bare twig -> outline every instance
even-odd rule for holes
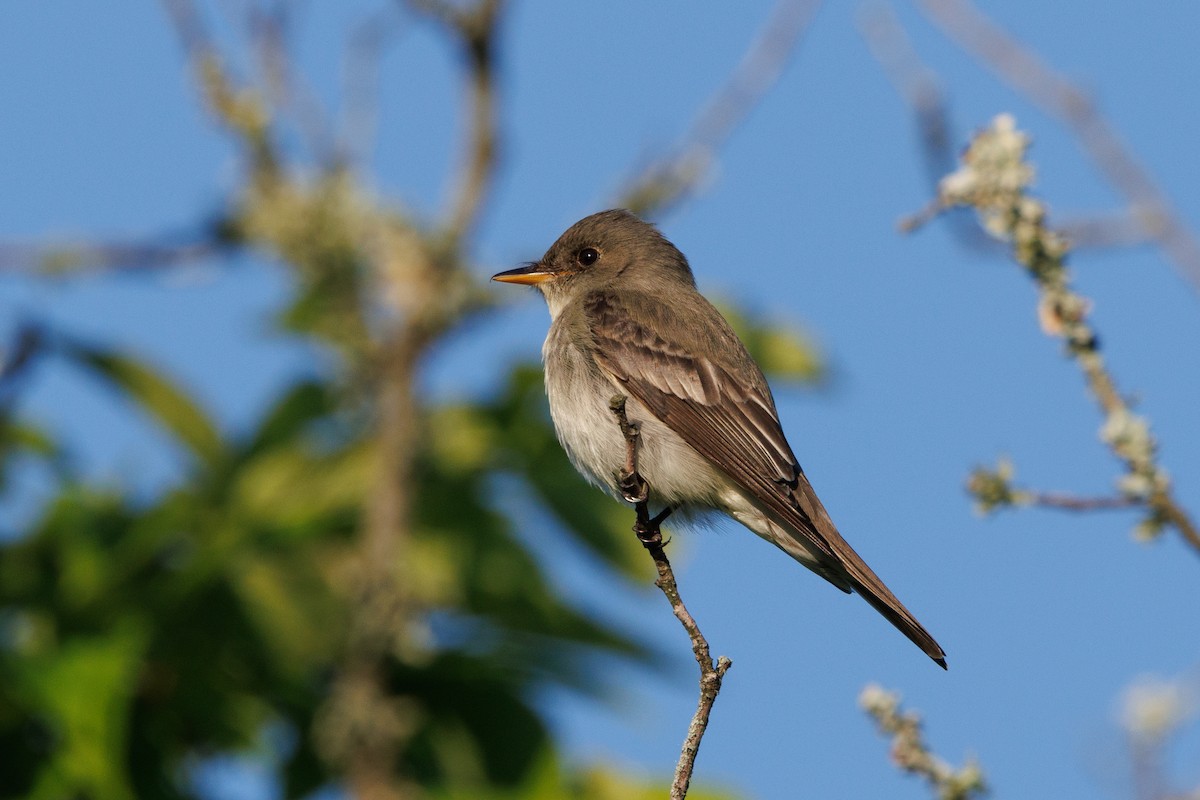
[[[890,5],[879,2],[866,6],[858,16],[858,27],[872,53],[897,91],[907,102],[915,113],[925,164],[932,186],[954,167],[954,143],[945,96],[935,73],[921,62],[910,40]]]
[[[380,11],[358,24],[349,38],[343,63],[343,84],[344,108],[339,127],[339,154],[348,164],[366,160],[374,138],[378,120],[378,104],[380,61],[386,46],[396,39],[400,29],[394,14]]]
[[[1075,250],[1092,249],[1107,249],[1121,247],[1131,247],[1154,243],[1154,236],[1147,231],[1142,220],[1129,213],[1115,212],[1117,213],[1100,213],[1062,220],[1061,228]]]
[[[935,187],[942,176],[953,170],[955,162],[954,138],[947,99],[935,73],[921,61],[912,43],[890,5],[877,1],[866,8],[858,16],[858,27],[870,50],[897,91],[913,110],[925,170],[931,187]],[[996,252],[999,246],[968,215],[948,214],[944,220],[961,245],[972,250]],[[899,223],[900,230],[905,233],[925,223],[943,212],[935,203]]]
[[[274,175],[279,161],[270,137],[270,113],[258,95],[239,85],[227,69],[212,36],[192,0],[161,0],[175,28],[186,56],[196,76],[196,80],[211,111],[220,122],[238,135],[241,144],[245,146],[260,177]]]
[[[212,51],[211,38],[198,11],[190,0],[162,0],[165,10],[169,15],[179,37],[184,50],[189,55],[194,57],[197,53]]]
[[[1150,431],[1148,421],[1132,412],[1101,355],[1098,337],[1088,319],[1092,303],[1074,291],[1065,264],[1070,245],[1062,235],[1046,226],[1046,207],[1026,191],[1034,170],[1024,159],[1028,138],[1016,128],[1013,118],[1001,114],[989,128],[977,134],[962,158],[962,166],[939,184],[938,208],[965,206],[974,207],[985,229],[1011,245],[1013,257],[1034,281],[1040,293],[1038,312],[1045,333],[1063,339],[1067,355],[1077,363],[1105,418],[1099,435],[1127,469],[1120,482],[1121,493],[1150,510],[1138,527],[1138,538],[1154,538],[1167,526],[1174,527],[1188,545],[1200,553],[1200,530],[1174,498],[1169,478],[1157,460],[1157,444]],[[1013,491],[997,495],[1013,504]],[[1003,467],[997,474],[1004,479]]]
[[[446,232],[451,241],[457,241],[469,235],[477,221],[492,184],[497,161],[499,134],[496,110],[496,47],[498,39],[500,16],[504,9],[504,0],[477,0],[469,10],[461,10],[447,3],[434,0],[409,0],[409,5],[445,25],[459,40],[468,64],[469,96],[468,130],[464,153],[464,162],[459,174],[456,191],[447,216]]]
[[[1014,468],[1010,462],[1002,460],[996,468],[978,467],[972,471],[966,483],[966,490],[976,501],[977,510],[984,515],[1005,507],[1038,507],[1080,512],[1127,509],[1147,505],[1144,498],[1125,494],[1106,496],[1083,496],[1060,492],[1041,492],[1019,487],[1013,484]]]
[[[639,176],[618,193],[619,205],[642,215],[660,214],[687,198],[707,175],[716,153],[748,116],[778,79],[820,5],[820,0],[781,0],[726,82],[721,86],[698,115],[686,133],[667,156],[639,172]]]
[[[1143,504],[1138,498],[1125,496],[1113,496],[1083,497],[1064,493],[1044,492],[1025,492],[1025,504],[1047,508],[1053,508],[1071,511],[1087,511],[1124,509]]]
[[[294,68],[289,46],[293,6],[288,0],[278,0],[267,8],[252,4],[246,9],[245,22],[261,76],[260,85],[267,100],[275,113],[291,120],[314,158],[327,165],[333,160],[335,149],[330,123],[313,93]]]
[[[236,245],[217,234],[204,234],[191,239],[133,242],[95,242],[63,243],[58,245],[9,243],[0,245],[0,271],[17,271],[30,270],[49,275],[57,275],[87,270],[146,270],[171,267],[187,264],[223,254]]]
[[[626,500],[635,504],[637,519],[633,529],[654,561],[658,574],[655,582],[670,602],[673,612],[688,634],[700,672],[700,693],[697,709],[690,722],[677,764],[670,793],[671,800],[682,800],[687,794],[700,744],[708,724],[710,715],[725,674],[732,665],[731,660],[721,655],[714,665],[708,643],[681,598],[673,571],[664,551],[660,525],[672,510],[669,506],[653,518],[649,515],[648,506],[649,487],[637,471],[637,458],[640,441],[639,425],[629,422],[626,412],[626,396],[616,395],[610,401],[610,406],[626,442],[626,463],[618,482]]]
[[[1131,217],[1139,223],[1146,236],[1159,244],[1184,276],[1200,289],[1200,243],[1184,223],[1165,195],[1099,112],[1093,99],[987,17],[968,0],[919,0],[918,4],[932,21],[964,49],[1047,112],[1061,119],[1075,134],[1083,148],[1112,185],[1129,203]]]
[[[902,710],[900,695],[873,684],[864,688],[859,698],[859,704],[875,721],[879,731],[892,737],[891,758],[900,769],[924,779],[938,800],[968,800],[985,795],[988,791],[982,769],[971,759],[961,769],[956,769],[931,752],[923,738],[921,717],[918,713]]]

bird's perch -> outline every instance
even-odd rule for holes
[[[655,582],[670,602],[673,612],[690,638],[694,655],[700,669],[700,691],[697,709],[690,722],[673,778],[670,795],[671,800],[683,800],[687,794],[700,744],[725,674],[733,663],[723,655],[713,662],[708,643],[681,598],[672,568],[664,551],[660,525],[672,510],[669,506],[654,517],[650,516],[648,506],[649,487],[637,470],[638,447],[640,442],[640,430],[638,425],[629,421],[626,412],[626,396],[616,395],[610,401],[610,406],[626,442],[626,459],[624,467],[618,478],[618,484],[625,499],[634,504],[637,516],[633,530],[654,561],[658,574]]]

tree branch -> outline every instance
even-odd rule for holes
[[[213,233],[206,233],[187,239],[176,237],[159,241],[103,242],[66,242],[55,244],[0,243],[0,271],[33,271],[45,275],[59,275],[87,270],[148,270],[179,266],[226,254],[236,246],[236,242],[218,230]]]
[[[1044,333],[1064,340],[1066,354],[1079,365],[1088,388],[1105,416],[1099,436],[1125,465],[1126,473],[1119,482],[1122,494],[1150,511],[1138,527],[1138,538],[1153,539],[1168,525],[1176,529],[1187,544],[1200,553],[1200,530],[1174,497],[1170,481],[1157,459],[1157,445],[1146,419],[1134,413],[1120,391],[1100,351],[1099,338],[1088,319],[1092,303],[1074,290],[1065,264],[1070,245],[1062,235],[1047,226],[1045,206],[1026,191],[1034,171],[1024,158],[1028,140],[1009,115],[1000,115],[987,130],[978,133],[963,156],[961,168],[942,179],[935,208],[974,207],[985,229],[1012,247],[1012,256],[1034,281],[1040,294],[1038,313]],[[1008,491],[1008,503],[1013,503],[1013,493]]]
[[[921,62],[913,45],[889,4],[878,3],[865,8],[858,16],[858,27],[869,49],[898,93],[912,109],[915,119],[922,158],[930,186],[935,188],[942,177],[954,169],[956,152],[947,98],[934,71]],[[944,221],[962,246],[973,251],[998,252],[998,245],[966,214],[950,214]],[[933,206],[899,223],[902,232],[924,223],[940,212]]]
[[[1161,246],[1183,276],[1200,289],[1200,244],[1161,190],[1098,110],[1093,99],[987,17],[968,0],[919,0],[918,4],[927,16],[962,48],[1045,111],[1061,120],[1075,135],[1083,148],[1116,191],[1125,196],[1133,219],[1137,221],[1147,237]]]
[[[988,792],[982,769],[971,759],[961,768],[957,770],[930,751],[923,737],[921,716],[917,713],[903,711],[900,696],[872,683],[863,689],[858,703],[874,720],[880,732],[892,736],[891,758],[898,768],[924,779],[938,800],[967,800],[984,795]]]
[[[1105,496],[1085,497],[1065,493],[1025,491],[1023,501],[1028,505],[1072,511],[1114,510],[1134,507],[1141,504],[1138,498],[1123,496]]]
[[[0,348],[0,425],[4,422],[10,409],[14,404],[17,391],[15,387],[29,374],[39,356],[43,355],[47,349],[47,335],[41,325],[31,322],[22,322],[13,333],[11,341]]]
[[[401,29],[392,13],[377,12],[359,23],[349,37],[343,61],[343,84],[344,108],[339,124],[338,143],[339,157],[347,164],[366,163],[375,137],[379,113],[380,62],[387,46],[397,39]]]
[[[464,162],[457,181],[458,185],[448,215],[447,235],[453,242],[468,236],[476,223],[491,186],[497,163],[499,135],[496,108],[496,46],[499,35],[499,21],[504,8],[504,0],[477,0],[470,10],[461,10],[447,3],[436,0],[408,0],[409,5],[446,26],[458,39],[467,59],[469,75],[469,101],[467,138],[464,147]]]
[[[1061,492],[1042,492],[1019,487],[1013,484],[1014,466],[1003,458],[995,468],[977,467],[970,474],[966,483],[966,491],[975,498],[977,510],[984,515],[1004,507],[1038,507],[1080,512],[1124,509],[1146,505],[1146,499],[1131,495],[1093,496],[1083,496]]]
[[[258,83],[266,103],[274,113],[292,121],[313,158],[327,166],[336,158],[336,148],[331,125],[310,87],[304,82],[295,67],[290,49],[290,30],[295,4],[285,0],[275,0],[268,7],[249,4],[245,12],[245,25],[260,76]]]
[[[428,341],[415,326],[401,323],[381,346],[378,362],[380,376],[375,391],[375,458],[372,481],[359,534],[357,562],[354,567],[353,605],[343,657],[330,695],[315,726],[324,756],[344,767],[347,786],[354,797],[375,800],[396,800],[419,796],[416,786],[396,768],[422,711],[411,700],[396,693],[389,684],[390,659],[411,656],[410,632],[416,601],[410,590],[410,542],[413,510],[414,454],[419,448],[421,409],[413,388],[415,370]]]
[[[639,171],[639,176],[619,192],[617,204],[644,216],[665,211],[687,198],[708,173],[717,152],[744,121],[778,79],[820,5],[820,0],[781,0],[726,82],[717,90],[686,133],[667,156]]]
[[[890,5],[879,3],[863,8],[858,17],[858,28],[872,54],[882,67],[885,75],[915,113],[926,168],[932,185],[954,168],[954,143],[945,96],[935,73],[920,61],[914,47]]]
[[[681,598],[673,571],[664,551],[660,525],[672,511],[669,506],[653,518],[649,514],[648,505],[649,487],[637,471],[637,457],[640,440],[639,425],[629,421],[626,412],[626,396],[616,395],[610,401],[610,406],[626,442],[626,463],[617,483],[627,501],[635,504],[637,519],[633,529],[653,559],[658,573],[655,583],[669,600],[673,612],[690,638],[694,655],[700,670],[700,693],[697,709],[690,722],[677,764],[670,793],[671,800],[682,800],[687,794],[700,744],[708,724],[710,715],[725,674],[732,665],[731,660],[721,655],[714,665],[708,643]]]

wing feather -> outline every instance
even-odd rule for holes
[[[783,433],[767,383],[739,340],[713,306],[707,305],[702,319],[684,318],[670,308],[639,296],[599,290],[585,297],[584,308],[598,365],[657,417],[786,525],[788,533],[826,562],[821,566],[841,577],[934,660],[945,667],[943,650],[841,536],[803,473]],[[727,347],[709,348],[713,355],[699,356],[680,343],[700,335],[722,338]],[[659,323],[654,331],[638,320],[655,317]]]

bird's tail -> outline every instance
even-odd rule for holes
[[[826,512],[804,474],[799,473],[793,495],[796,504],[783,509],[783,503],[773,509],[778,514],[782,511],[789,535],[805,545],[805,549],[817,557],[820,569],[805,563],[840,588],[848,586],[862,597],[942,668],[947,669],[945,653],[936,641],[842,537]],[[835,580],[830,573],[843,580]]]
[[[866,584],[852,576],[850,581],[855,592],[859,594],[871,605],[908,638],[920,648],[943,669],[947,669],[944,651],[932,636],[888,589],[876,575],[867,568],[866,572],[874,584]]]

